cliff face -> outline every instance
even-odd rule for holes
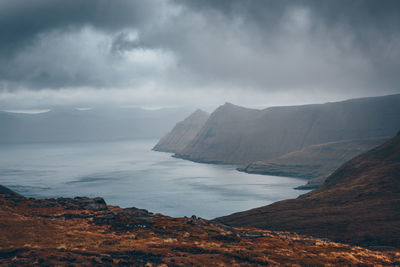
[[[273,107],[262,110],[256,110],[239,107],[231,104],[226,104],[215,110],[196,136],[177,156],[195,161],[220,163],[243,164],[275,158],[287,153],[300,150],[310,145],[345,140],[392,136],[396,133],[400,116],[400,94],[387,96],[356,99],[340,102],[312,105],[280,107]]]
[[[297,177],[309,179],[307,185],[299,187],[299,189],[308,189],[315,188],[321,185],[330,174],[347,161],[354,157],[383,143],[390,138],[371,138],[367,139],[352,140],[332,142],[308,146],[301,150],[288,153],[277,158],[265,161],[252,162],[243,168],[238,168],[238,170],[253,173],[282,176],[291,177]]]
[[[182,121],[176,124],[174,128],[157,143],[153,149],[153,150],[157,151],[177,153],[181,152],[188,143],[194,139],[198,132],[208,119],[209,114],[206,112],[199,109],[194,112],[188,117]]]
[[[259,110],[254,110],[241,107],[228,103],[216,109],[210,116],[206,123],[200,130],[196,136],[177,156],[196,161],[220,163],[229,163],[243,161],[248,157],[247,152],[252,149],[247,147],[241,147],[243,130],[250,131],[254,128],[253,123],[254,118],[260,114]]]
[[[305,266],[340,265],[392,265],[400,260],[400,255],[395,252],[379,252],[290,233],[242,228],[234,228],[195,217],[187,218],[173,218],[159,214],[154,214],[145,210],[134,208],[123,209],[108,205],[100,198],[91,199],[87,198],[30,199],[14,195],[0,194],[0,266],[11,266],[263,266],[298,265]]]
[[[266,229],[291,231],[319,237],[326,237],[337,241],[366,246],[373,246],[380,245],[400,248],[400,136],[398,135],[380,146],[354,158],[335,171],[320,188],[294,199],[282,201],[266,206],[215,219],[216,221],[235,226],[257,227]]]

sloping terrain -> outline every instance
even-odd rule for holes
[[[400,253],[393,251],[379,252],[318,239],[305,237],[285,232],[276,232],[246,228],[233,228],[194,217],[190,218],[173,218],[158,214],[153,214],[141,209],[131,208],[124,209],[107,205],[101,198],[47,199],[43,200],[29,199],[14,195],[0,194],[0,266],[158,266],[263,266],[267,265],[278,266],[354,265],[375,266],[396,264],[400,259]]]
[[[293,151],[297,151],[314,144],[319,144],[344,140],[350,140],[391,136],[395,135],[398,129],[400,114],[400,94],[387,96],[364,98],[331,103],[299,106],[273,107],[262,110],[247,109],[227,103],[214,111],[196,136],[177,156],[182,158],[201,162],[239,164],[248,164],[252,162],[272,159]]]
[[[203,126],[209,117],[209,113],[198,109],[189,116],[182,121],[176,124],[174,128],[157,143],[153,149],[153,150],[157,151],[177,153],[181,152],[189,142],[193,140],[199,131]]]
[[[234,226],[251,227],[274,230],[291,231],[303,234],[328,238],[336,241],[365,246],[388,246],[400,248],[400,138],[399,134],[382,145],[352,159],[334,172],[321,187],[296,199],[285,200],[266,206],[215,219],[216,221]]]
[[[10,189],[4,186],[0,185],[0,195],[8,195],[13,196],[17,196],[20,195]]]
[[[238,168],[238,170],[250,173],[302,178],[309,179],[306,185],[299,187],[299,189],[308,189],[315,188],[321,185],[330,174],[347,161],[354,157],[383,143],[390,138],[368,138],[370,139],[351,140],[332,142],[308,146],[301,150],[288,153],[277,158],[265,161],[253,162],[242,168]]]

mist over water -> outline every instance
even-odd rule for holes
[[[171,154],[151,151],[157,140],[137,140],[135,141],[100,142],[54,143],[0,145],[0,184],[7,186],[25,196],[40,198],[86,196],[90,197],[101,196],[109,204],[125,207],[135,207],[147,209],[152,212],[158,212],[171,216],[190,216],[194,214],[201,217],[209,219],[265,205],[282,199],[293,198],[307,192],[292,189],[295,187],[304,184],[305,180],[300,179],[250,174],[243,173],[236,171],[234,166],[203,164],[187,161],[171,157]]]

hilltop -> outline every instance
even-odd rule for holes
[[[398,130],[400,114],[400,94],[386,96],[355,99],[338,102],[297,106],[272,107],[262,110],[249,109],[226,103],[215,110],[193,140],[180,152],[176,156],[186,159],[201,162],[235,164],[240,165],[273,159],[288,153],[301,150],[311,145],[340,141],[393,136]]]

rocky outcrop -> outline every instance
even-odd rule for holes
[[[392,265],[399,261],[399,255],[394,252],[380,252],[346,245],[315,238],[302,236],[293,233],[230,227],[220,223],[215,223],[196,217],[173,218],[135,208],[124,209],[108,205],[106,209],[92,209],[89,204],[104,202],[99,199],[79,198],[68,198],[40,200],[11,195],[0,195],[0,265],[9,266],[268,266],[292,265],[311,266],[334,265],[348,266],[365,265]]]
[[[198,132],[203,126],[209,117],[209,113],[198,109],[185,119],[175,125],[175,127],[156,144],[153,150],[157,151],[177,153],[181,152],[185,147],[189,143],[195,138]]]
[[[10,189],[4,186],[0,185],[0,195],[5,195],[18,196],[20,195]]]
[[[180,152],[175,156],[195,161],[217,163],[242,164],[273,159],[293,151],[297,151],[311,145],[346,140],[393,136],[398,129],[400,114],[400,94],[387,96],[354,99],[346,101],[322,104],[297,106],[273,107],[262,110],[249,109],[233,105],[228,103],[216,109],[193,140]]]
[[[216,219],[216,221],[234,226],[255,227],[274,230],[291,231],[312,236],[328,238],[337,241],[366,246],[390,246],[400,248],[400,134],[381,145],[352,159],[330,175],[321,187],[296,199],[285,200],[266,206],[234,214]]]
[[[238,170],[250,173],[302,178],[310,180],[306,185],[298,187],[298,189],[311,189],[316,188],[322,184],[328,176],[334,172],[339,167],[347,161],[354,157],[379,145],[385,142],[388,138],[374,138],[355,140],[351,140],[332,142],[321,144],[313,145],[306,147],[301,150],[288,153],[277,158],[265,161],[253,162],[242,168],[238,168]]]
[[[30,207],[54,207],[60,205],[70,210],[87,209],[95,211],[107,210],[107,206],[103,198],[99,197],[94,198],[82,197],[76,197],[72,199],[70,198],[60,198],[50,199],[38,200],[30,204]]]

